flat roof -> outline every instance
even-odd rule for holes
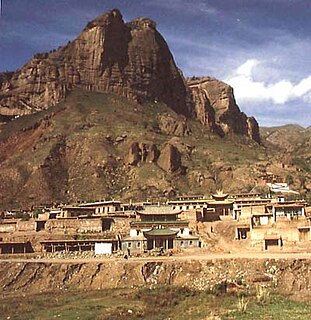
[[[142,235],[138,235],[140,236],[129,236],[122,239],[120,240],[123,241],[143,241],[147,239]]]
[[[209,199],[195,199],[191,200],[173,200],[166,202],[171,205],[174,204],[192,204],[196,203],[200,204],[204,203],[203,204],[208,202],[209,201],[211,200]]]
[[[197,199],[204,199],[204,195],[181,195],[183,196],[179,196],[178,195],[177,200],[182,200],[186,199],[184,200]]]
[[[1,225],[12,224],[17,224],[17,221],[11,221],[13,220],[9,221],[2,220],[0,224],[1,227]]]
[[[96,206],[107,205],[116,204],[120,205],[122,203],[119,201],[98,201],[94,202],[84,203],[79,204],[79,207]]]
[[[58,216],[54,219],[47,219],[50,220],[59,220],[57,221],[66,220],[73,220],[90,219],[94,219],[98,218],[97,219],[101,218],[101,216],[89,215],[91,216],[87,215],[78,215],[80,216],[66,217],[58,217]]]
[[[65,239],[63,240],[48,240],[40,241],[41,244],[58,243],[76,243],[93,242],[115,242],[118,240],[114,239],[94,239],[76,240],[72,239],[72,240]]]
[[[95,210],[95,207],[88,207],[72,206],[66,206],[61,209],[68,210],[68,209],[71,210],[69,209],[76,210]]]
[[[257,202],[271,202],[272,199],[266,198],[242,198],[240,199],[235,199],[234,202],[237,203],[241,203],[246,202],[244,203]]]
[[[0,245],[7,245],[5,244],[9,245],[13,245],[16,244],[16,245],[20,244],[21,245],[25,245],[31,242],[29,241],[25,241],[27,242],[0,242]]]
[[[236,193],[238,194],[233,194],[232,197],[242,197],[257,196],[261,196],[261,193]]]
[[[302,208],[306,206],[302,204],[287,204],[277,203],[272,205],[275,207],[284,208]]]

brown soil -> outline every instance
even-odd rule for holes
[[[28,292],[67,290],[95,290],[99,289],[123,287],[150,286],[158,284],[169,284],[183,286],[200,290],[209,289],[224,281],[232,285],[240,283],[251,284],[262,284],[280,289],[283,293],[290,293],[300,297],[309,297],[311,287],[311,254],[254,253],[232,254],[199,253],[194,251],[192,255],[167,257],[131,258],[127,260],[120,258],[101,258],[73,260],[67,259],[43,259],[39,261],[35,259],[14,259],[0,260],[0,277],[2,285],[0,292],[4,294],[17,291]]]

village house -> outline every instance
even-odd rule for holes
[[[178,195],[177,200],[182,201],[187,201],[200,200],[204,200],[204,195],[181,195],[183,196],[179,196]]]
[[[247,193],[245,194],[238,194],[233,196],[234,201],[233,210],[233,219],[238,220],[242,218],[249,217],[251,216],[252,212],[260,210],[266,206],[264,205],[271,203],[272,199],[270,198],[264,198],[259,195],[261,194],[251,193]]]
[[[273,216],[273,219],[275,222],[281,219],[285,218],[289,220],[296,219],[300,217],[305,217],[305,212],[306,204],[305,202],[289,201],[281,201],[283,202],[272,203],[268,205],[266,205],[267,210],[271,212]]]
[[[67,240],[51,240],[41,241],[40,243],[42,247],[42,252],[52,253],[57,252],[63,252],[67,253],[72,252],[92,251],[96,254],[111,254],[119,249],[119,245],[118,240],[114,239],[96,239],[74,240],[76,239]]]
[[[64,206],[60,211],[56,218],[71,218],[85,216],[94,216],[96,213],[96,208],[94,207],[89,207],[71,206]]]
[[[208,200],[206,199],[185,199],[181,200],[172,200],[167,202],[168,206],[169,204],[173,210],[186,211],[207,207]]]
[[[217,194],[212,195],[212,199],[206,199],[202,196],[187,196],[179,197],[179,200],[168,201],[167,205],[170,205],[173,210],[182,211],[182,216],[184,219],[198,221],[206,221],[219,220],[220,218],[229,217],[233,214],[233,200],[228,198],[229,195],[222,192],[218,192]]]
[[[310,231],[310,221],[306,215],[306,203],[302,201],[285,201],[284,197],[278,197],[280,198],[271,199],[270,203],[263,206],[254,206],[246,208],[242,208],[240,216],[238,218],[239,222],[236,228],[236,239],[241,240],[250,238],[252,246],[262,246],[263,250],[267,250],[271,248],[281,248],[285,247],[290,248],[297,245],[297,243],[305,243],[311,240]]]
[[[235,239],[242,241],[246,240],[243,244],[267,250],[273,249],[282,250],[299,247],[302,251],[304,247],[310,245],[311,235],[310,211],[304,201],[287,201],[283,195],[266,198],[261,197],[259,193],[243,193],[230,196],[222,192],[218,192],[207,199],[200,195],[194,195],[182,196],[173,201],[168,201],[166,205],[154,204],[150,202],[130,203],[122,203],[118,201],[101,201],[62,206],[50,209],[46,208],[32,217],[21,210],[9,215],[3,214],[0,220],[0,234],[2,238],[0,253],[28,253],[32,250],[26,240],[30,240],[36,251],[40,250],[39,242],[46,233],[48,241],[41,241],[41,248],[46,252],[66,251],[65,252],[88,250],[100,252],[113,252],[118,249],[127,252],[142,252],[155,249],[161,249],[195,248],[200,246],[200,239],[192,233],[190,229],[199,231],[199,226],[203,226],[203,222],[229,221],[235,230]],[[92,238],[103,238],[101,243],[92,240]],[[82,233],[85,241],[80,240]],[[21,213],[23,218],[17,218]]]
[[[90,208],[94,209],[95,212],[93,213],[96,215],[104,215],[113,214],[117,212],[122,212],[121,206],[121,202],[120,201],[116,201],[112,200],[114,201],[101,201],[85,203],[79,204],[79,207],[82,208]]]

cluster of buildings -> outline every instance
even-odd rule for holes
[[[165,204],[145,202],[139,203],[123,203],[119,201],[101,201],[62,206],[55,208],[45,208],[37,212],[36,216],[29,219],[14,218],[11,214],[3,213],[0,220],[0,253],[9,253],[52,252],[93,251],[97,254],[109,254],[119,251],[128,254],[138,254],[155,250],[175,250],[193,248],[204,246],[198,225],[211,224],[220,221],[233,225],[235,232],[232,241],[246,241],[252,247],[256,247],[267,250],[273,247],[311,246],[311,228],[309,212],[306,204],[303,200],[287,201],[283,196],[269,197],[263,197],[259,194],[253,193],[229,195],[219,192],[210,198],[198,195],[188,196],[182,196]]]

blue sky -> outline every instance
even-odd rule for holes
[[[3,13],[0,19],[0,71],[14,70],[20,67],[30,59],[34,53],[48,51],[66,43],[75,38],[88,22],[107,10],[119,8],[126,22],[140,16],[147,16],[157,22],[157,27],[168,43],[178,66],[186,76],[212,76],[231,84],[234,88],[236,99],[241,109],[249,115],[254,115],[262,126],[268,126],[295,123],[305,126],[311,126],[311,17],[311,0],[199,0],[195,1],[183,0],[121,0],[109,1],[99,0],[3,0]]]

